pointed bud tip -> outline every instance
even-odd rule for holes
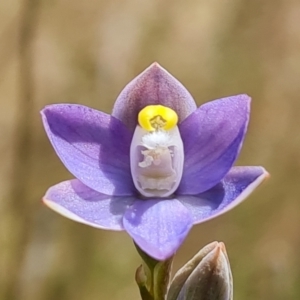
[[[223,242],[218,242],[219,247],[220,247],[222,252],[227,256],[227,253],[225,245]]]
[[[212,260],[211,258],[211,263],[217,265],[219,259],[222,252],[222,247],[220,243],[218,243],[213,252],[214,252],[213,255]]]

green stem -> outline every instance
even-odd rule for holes
[[[145,266],[141,265],[136,272],[136,281],[139,287],[142,300],[165,300],[167,291],[169,284],[170,279],[173,256],[165,261],[159,261],[154,259],[147,254],[142,250],[135,244],[135,246],[138,252],[145,264]]]

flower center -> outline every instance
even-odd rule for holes
[[[159,105],[150,105],[141,110],[138,116],[138,123],[131,143],[130,156],[132,177],[136,188],[144,197],[168,197],[176,190],[180,182],[182,175],[184,156],[183,145],[178,127],[177,126],[178,117],[175,111],[167,107]]]

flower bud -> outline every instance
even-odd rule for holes
[[[176,273],[169,289],[168,293],[167,300],[232,300],[233,291],[232,288],[232,275],[226,251],[225,246],[222,242],[213,242],[202,249],[184,266]]]

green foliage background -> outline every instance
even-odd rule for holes
[[[84,104],[110,113],[114,101],[125,84],[156,60],[185,85],[199,104],[214,99],[240,93],[247,93],[253,97],[251,120],[248,135],[237,165],[264,165],[271,174],[271,179],[240,206],[224,216],[195,227],[178,252],[175,262],[175,270],[204,245],[214,240],[225,241],[234,274],[235,299],[251,300],[262,299],[283,300],[300,298],[300,236],[299,232],[300,218],[299,190],[300,168],[300,98],[300,2],[295,0],[229,0],[223,1],[185,0],[124,0],[120,1],[36,0],[5,0],[0,2],[0,247],[0,300],[48,300],[139,299],[134,280],[134,271],[140,260],[129,237],[124,233],[115,233],[98,230],[64,219],[42,205],[40,200],[48,186],[72,177],[57,158],[42,128],[39,111],[45,104],[65,102]]]

